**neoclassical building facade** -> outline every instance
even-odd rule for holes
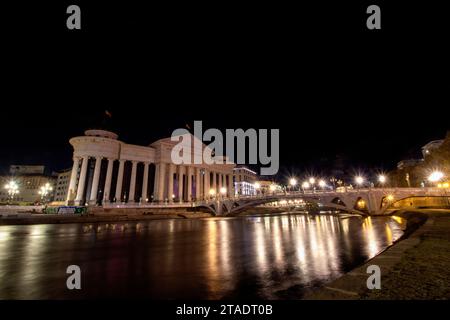
[[[171,155],[172,149],[178,142],[167,138],[159,140],[147,146],[143,146],[128,144],[118,140],[118,135],[112,132],[103,130],[86,130],[85,135],[70,139],[70,144],[74,147],[73,164],[67,198],[67,205],[99,205],[111,203],[143,204],[150,203],[188,203],[194,201],[208,200],[219,196],[226,197],[234,195],[233,169],[235,165],[226,163],[177,165],[172,162]],[[193,143],[192,154],[202,152],[207,146],[200,144],[202,150],[197,150]]]

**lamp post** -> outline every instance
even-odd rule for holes
[[[310,186],[309,182],[305,181],[302,185],[303,193],[305,193],[305,189],[306,190],[310,188]]]
[[[260,183],[256,182],[254,183],[254,187],[256,194],[257,197],[258,195],[258,193],[261,186]]]
[[[326,182],[324,180],[320,180],[318,183],[319,187],[323,190],[326,186]]]
[[[11,180],[10,182],[5,185],[5,189],[8,190],[8,204],[10,204],[14,198],[15,195],[19,193],[19,189],[17,184],[16,182]]]
[[[291,190],[295,190],[295,186],[297,185],[297,180],[295,178],[291,178],[289,181],[289,184],[291,188]]]
[[[276,188],[277,188],[275,184],[271,184],[269,187],[270,192],[273,194],[275,193]]]
[[[227,192],[227,188],[223,187],[221,187],[220,190],[221,198],[223,199],[225,196]]]
[[[382,174],[378,176],[378,181],[381,185],[383,188],[385,184],[387,180],[387,179],[385,175]]]
[[[309,179],[309,183],[311,186],[313,190],[314,193],[315,190],[315,183],[316,181],[314,177],[310,177]]]
[[[41,202],[46,203],[47,197],[50,191],[54,190],[53,189],[49,183],[44,184],[46,185],[40,187],[40,191],[38,192],[41,196]]]
[[[428,180],[429,182],[433,183],[437,183],[443,179],[444,175],[441,171],[434,171],[429,175]]]
[[[361,176],[357,176],[356,178],[355,176],[355,181],[358,186],[359,189],[361,186],[364,182],[364,178]]]
[[[210,198],[214,199],[216,194],[216,191],[214,189],[210,189],[209,192]]]

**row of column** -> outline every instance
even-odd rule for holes
[[[209,199],[219,196],[234,196],[234,190],[233,175],[214,172],[197,167],[186,166],[163,163],[157,163],[155,168],[154,191],[153,199],[158,202],[166,201],[172,202],[176,199],[181,202],[186,201]],[[89,156],[83,157],[75,157],[72,170],[67,199],[69,203],[73,198],[74,193],[76,188],[75,204],[82,205],[84,200],[84,192],[86,187]],[[91,189],[90,191],[89,204],[96,204],[101,171],[101,165],[103,157],[99,156],[95,158],[95,164]],[[108,158],[105,183],[103,196],[103,200],[107,202],[110,198],[113,171],[113,167],[115,159]],[[120,158],[115,191],[115,200],[121,202],[125,165],[126,160]],[[131,161],[132,165],[131,172],[131,177],[129,189],[129,203],[134,202],[136,190],[136,178],[138,161]],[[144,166],[142,189],[142,200],[147,202],[149,169],[150,162],[143,162]],[[177,182],[178,194],[174,194],[175,190],[175,178]],[[81,161],[81,166],[79,180],[77,177]],[[226,194],[221,194],[222,188],[226,188]],[[193,189],[196,191],[193,195]],[[210,176],[212,173],[212,180]],[[193,187],[195,183],[195,190]]]
[[[226,189],[226,193],[222,196],[227,197],[234,196],[233,179],[233,175],[213,172],[212,175],[212,182],[210,176],[211,172],[203,168],[162,163],[156,164],[155,177],[158,177],[155,181],[155,201],[167,201],[172,202],[176,199],[181,202],[184,200],[188,201],[210,199],[220,194],[222,187]],[[175,194],[175,180],[177,184],[177,194]],[[214,190],[212,195],[210,190]]]
[[[68,193],[67,200],[70,201],[73,199],[73,194],[76,188],[76,195],[74,201],[76,205],[83,205],[84,193],[86,187],[89,156],[84,157],[75,157],[72,170]],[[101,165],[103,157],[95,157],[95,164],[91,189],[90,196],[88,200],[91,205],[97,203],[97,197],[101,171]],[[113,167],[115,159],[108,158],[105,183],[103,197],[103,201],[109,201],[110,196],[113,172]],[[115,192],[115,198],[121,200],[125,165],[126,160],[120,159],[119,162],[118,174]],[[136,178],[138,161],[131,161],[132,165],[130,186],[129,189],[129,195],[132,195],[131,201],[134,201],[136,182]],[[150,162],[144,162],[144,167],[142,191],[142,198],[147,199],[148,177]],[[81,168],[78,180],[77,178],[80,161],[81,163]]]

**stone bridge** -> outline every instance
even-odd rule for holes
[[[447,197],[449,196],[446,190],[441,188],[372,188],[368,189],[348,189],[343,192],[331,191],[312,191],[306,192],[300,191],[272,193],[261,195],[230,198],[206,201],[193,204],[192,206],[206,208],[218,215],[238,213],[244,209],[276,201],[300,199],[309,203],[315,203],[328,208],[333,208],[351,213],[366,215],[378,215],[383,214],[395,203],[401,200],[413,197]]]

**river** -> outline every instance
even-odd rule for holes
[[[69,299],[102,298],[198,299],[299,299],[308,288],[320,286],[336,278],[377,254],[401,236],[404,223],[400,218],[382,217],[365,218],[353,216],[291,214],[293,213],[265,216],[221,217],[202,219],[180,219],[122,223],[76,224],[52,224],[13,226],[0,226],[0,299]],[[68,265],[78,265],[81,271],[81,290],[68,290],[66,284]]]

